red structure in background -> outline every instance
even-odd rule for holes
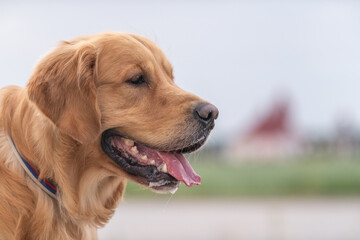
[[[295,133],[294,127],[291,121],[288,101],[281,100],[283,101],[277,101],[264,116],[260,117],[251,128],[242,135],[236,136],[236,140],[231,142],[228,147],[227,154],[240,159],[246,159],[250,160],[254,159],[259,160],[268,159],[277,160],[296,155],[301,149],[301,142],[299,138]]]
[[[269,113],[262,118],[249,132],[247,136],[248,137],[261,137],[264,135],[280,134],[284,134],[286,135],[291,133],[289,115],[289,110],[288,103],[287,103],[283,101],[282,102],[276,103]]]

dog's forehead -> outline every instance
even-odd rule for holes
[[[110,58],[112,62],[135,64],[152,68],[153,66],[148,65],[157,65],[164,69],[167,74],[172,77],[173,69],[170,63],[161,49],[154,43],[147,38],[132,34],[121,34],[107,34],[102,36],[97,39],[96,45],[101,46],[102,57]]]
[[[172,67],[162,50],[153,42],[150,40],[144,37],[133,34],[128,34],[135,39],[148,49],[153,55],[157,61],[158,62],[162,64],[164,68],[166,68],[172,71]]]

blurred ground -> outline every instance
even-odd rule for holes
[[[189,188],[181,185],[176,195],[159,195],[129,182],[124,201],[119,207],[109,224],[99,231],[99,240],[113,240],[117,239],[130,240],[192,239],[201,240],[231,240],[235,239],[250,240],[360,240],[360,162],[358,157],[343,157],[327,155],[320,156],[305,156],[285,161],[272,161],[246,162],[232,161],[223,157],[221,162],[208,156],[196,155],[191,161],[194,168],[202,177],[202,185]]]
[[[248,240],[360,240],[360,198],[294,198],[236,199],[223,200],[217,199],[175,200],[170,196],[167,198],[142,200],[138,199],[127,199],[120,205],[111,221],[99,233],[99,240],[113,240],[117,239],[128,240],[160,240],[165,239],[228,240],[237,239]]]

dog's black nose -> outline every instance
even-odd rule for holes
[[[214,122],[215,119],[217,119],[219,112],[217,108],[213,105],[209,103],[199,103],[195,108],[195,115],[199,121],[200,121],[206,124],[210,124],[210,123]]]

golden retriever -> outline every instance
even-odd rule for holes
[[[25,88],[11,86],[0,89],[0,239],[97,239],[97,228],[102,227],[112,216],[124,193],[127,178],[158,192],[174,192],[182,181],[188,186],[200,184],[201,180],[181,153],[191,152],[203,145],[213,127],[218,114],[217,108],[196,96],[181,89],[174,83],[172,67],[162,52],[154,43],[143,37],[131,34],[111,32],[82,37],[63,42],[39,61]],[[42,186],[40,181],[44,182],[47,188],[51,187],[55,192],[51,193]],[[31,171],[38,172],[38,180],[31,176]]]

